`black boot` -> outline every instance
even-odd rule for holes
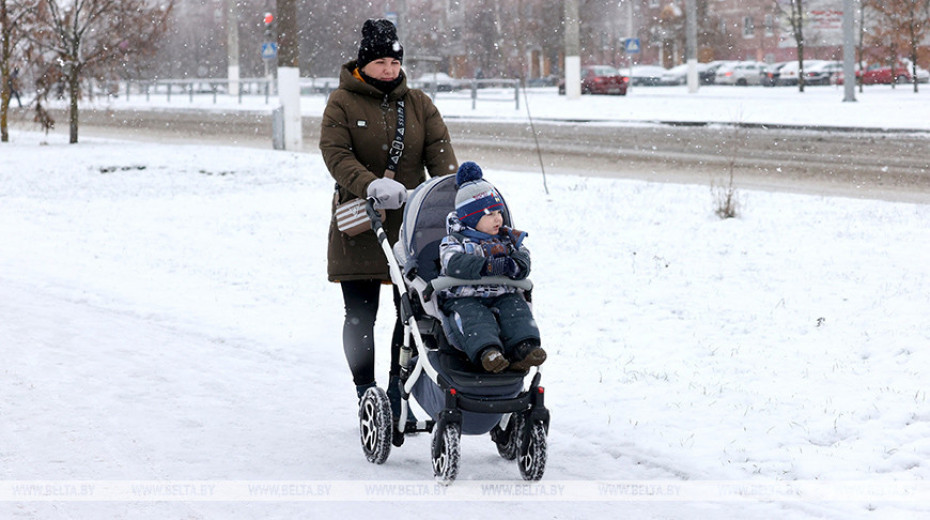
[[[360,401],[365,392],[370,388],[375,387],[377,383],[373,382],[368,384],[360,385],[356,385],[356,388],[359,401]]]

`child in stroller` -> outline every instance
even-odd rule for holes
[[[431,431],[433,473],[439,482],[449,484],[456,478],[459,459],[459,439],[462,434],[477,435],[489,433],[503,459],[517,460],[521,475],[528,480],[539,480],[545,470],[549,413],[545,406],[539,365],[545,358],[545,352],[515,359],[509,370],[487,371],[456,346],[455,319],[442,311],[440,295],[459,287],[507,287],[506,293],[526,305],[525,322],[519,328],[524,332],[510,333],[498,345],[512,349],[526,341],[538,348],[539,335],[529,313],[532,284],[526,276],[529,270],[529,255],[522,246],[521,233],[515,231],[515,249],[509,256],[514,266],[491,253],[491,264],[483,270],[493,276],[480,276],[470,279],[456,277],[451,268],[441,275],[440,243],[449,236],[446,225],[450,209],[454,212],[459,191],[455,175],[430,178],[408,197],[398,241],[391,248],[376,211],[368,203],[368,214],[388,261],[392,280],[400,292],[402,320],[405,325],[405,342],[400,355],[400,378],[401,414],[394,420],[386,393],[379,387],[369,388],[360,399],[359,428],[363,451],[370,462],[380,464],[387,460],[392,446],[403,446],[405,434]],[[407,420],[410,395],[432,419],[411,424]],[[500,199],[501,228],[512,224],[507,203],[494,191]],[[490,259],[475,257],[484,265]]]
[[[503,225],[503,200],[496,188],[484,179],[481,167],[472,161],[461,164],[456,177],[457,191],[454,210],[447,215],[448,234],[440,244],[441,275],[473,280],[486,276],[504,276],[516,280],[525,279],[530,273],[530,253],[522,243],[527,234]],[[546,353],[540,346],[539,332],[528,304],[513,286],[488,284],[455,286],[441,291],[439,295],[442,309],[451,319],[449,330],[453,344],[467,354],[470,360],[487,371],[497,373],[512,365],[513,370],[524,371],[545,361]]]

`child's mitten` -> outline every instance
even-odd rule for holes
[[[487,276],[506,276],[511,278],[515,278],[519,272],[519,268],[516,263],[511,257],[503,256],[487,260],[481,274]]]

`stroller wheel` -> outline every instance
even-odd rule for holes
[[[523,415],[518,413],[511,414],[506,428],[502,429],[499,424],[493,428],[491,432],[491,436],[497,447],[499,455],[506,460],[514,460],[517,456],[518,448],[520,444],[519,439],[519,433],[522,429]]]
[[[520,439],[520,448],[518,456],[518,466],[523,479],[533,481],[541,479],[545,470],[547,458],[547,439],[545,426],[541,423],[530,423],[521,428],[522,436],[528,437]]]
[[[390,454],[392,435],[392,417],[389,400],[384,391],[377,387],[371,387],[364,393],[360,402],[359,415],[359,430],[362,447],[368,461],[375,464],[381,464],[385,462]]]
[[[432,441],[432,461],[434,476],[438,482],[444,485],[451,484],[457,476],[458,464],[460,456],[460,442],[461,432],[459,424],[447,423],[442,428],[438,428],[434,431]]]

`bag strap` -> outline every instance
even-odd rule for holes
[[[397,167],[404,148],[405,122],[405,103],[403,99],[396,100],[397,112],[397,126],[394,140],[393,140],[389,149],[389,157],[387,167],[384,176],[387,178],[394,179]],[[340,186],[337,182],[334,189],[338,192]],[[383,108],[388,108],[386,101],[382,105]]]
[[[405,103],[403,99],[396,100],[397,112],[397,124],[395,136],[389,149],[389,157],[385,177],[393,179],[396,173],[396,170],[404,148],[405,120]]]

